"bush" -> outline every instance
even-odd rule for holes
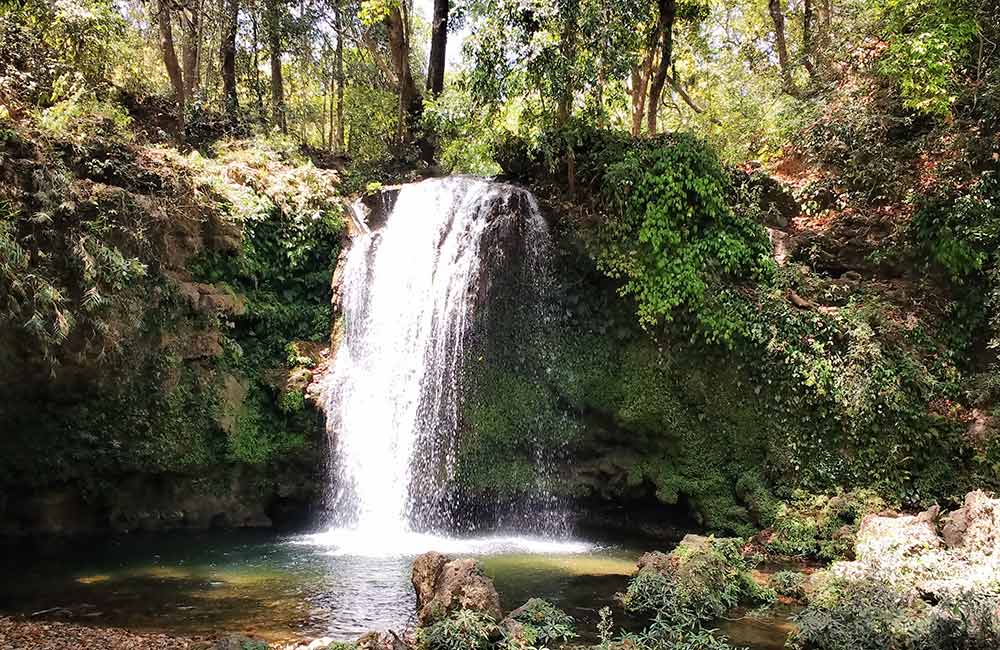
[[[851,556],[858,526],[865,515],[880,511],[886,504],[874,493],[864,490],[857,490],[851,492],[833,495],[813,495],[799,491],[794,494],[790,502],[780,505],[775,514],[767,550],[774,554],[803,557],[812,557],[829,560]]]
[[[800,572],[792,571],[779,571],[770,576],[768,584],[778,595],[796,599],[801,599],[804,595],[803,587],[806,576]]]
[[[576,636],[574,619],[563,611],[545,600],[537,598],[532,598],[510,615],[512,619],[527,626],[531,626],[536,632],[535,637],[542,642],[559,640],[566,641]]]
[[[624,632],[614,636],[610,609],[605,608],[601,610],[601,621],[599,625],[600,642],[598,646],[599,650],[733,650],[726,638],[715,631],[705,627],[697,619],[689,617],[671,618],[658,614],[649,626],[638,633]]]
[[[772,602],[776,596],[773,592],[756,584],[750,574],[750,565],[741,553],[742,540],[709,538],[704,540],[686,540],[668,555],[655,554],[630,582],[623,601],[626,611],[641,614],[658,614],[668,619],[705,621],[717,618],[739,604],[759,604]]]
[[[488,650],[496,640],[500,639],[500,628],[492,617],[476,611],[467,609],[459,609],[428,627],[419,628],[417,632],[417,646],[422,650]]]

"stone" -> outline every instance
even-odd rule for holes
[[[963,548],[969,551],[980,552],[989,555],[1000,554],[1000,499],[991,499],[980,489],[967,494],[962,507],[948,514],[943,518],[942,535],[945,545],[951,548]]]
[[[429,552],[418,557],[414,562],[411,578],[417,597],[417,613],[418,625],[425,626],[458,609],[469,609],[488,614],[498,621],[502,619],[499,596],[491,579],[483,574],[481,566],[477,560],[470,558],[453,560],[439,553]]]
[[[867,515],[861,522],[857,536],[856,555],[859,560],[897,560],[940,547],[942,541],[937,535],[935,526],[926,516],[918,515],[887,516],[879,515]]]
[[[240,635],[233,634],[223,638],[217,641],[213,650],[268,650],[269,646],[263,641]]]
[[[357,639],[356,646],[358,650],[407,650],[407,645],[395,632],[391,631],[371,631]]]
[[[657,551],[652,551],[644,554],[640,557],[637,563],[637,571],[649,568],[659,573],[664,573],[669,569],[671,562],[668,554]]]

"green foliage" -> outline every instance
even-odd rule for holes
[[[247,310],[236,322],[235,339],[242,350],[241,361],[246,367],[265,368],[280,366],[289,359],[286,347],[291,340],[323,341],[328,335],[331,316],[329,282],[340,248],[340,239],[343,228],[343,207],[338,198],[333,178],[308,164],[291,167],[282,162],[289,155],[268,141],[223,144],[219,161],[204,161],[203,177],[227,202],[219,206],[228,211],[235,227],[242,229],[241,250],[234,256],[213,251],[190,263],[194,276],[209,282],[225,282],[246,298]],[[227,172],[229,164],[241,167],[245,176],[235,183]]]
[[[489,650],[500,636],[500,629],[495,620],[488,615],[469,609],[459,609],[433,624],[429,626],[417,629],[417,643],[419,650]]]
[[[510,618],[521,624],[521,639],[508,638],[507,642],[508,646],[548,647],[548,644],[565,643],[570,641],[577,636],[575,630],[575,622],[573,618],[547,601],[537,598],[532,598],[512,613]]]
[[[810,557],[832,560],[850,556],[853,552],[856,531],[864,516],[883,510],[887,505],[872,491],[860,490],[843,494],[829,495],[812,495],[799,491],[794,492],[791,500],[780,505],[774,515],[771,534],[767,547],[770,552],[782,555]]]
[[[634,139],[612,132],[596,130],[575,123],[555,133],[546,134],[517,155],[547,161],[550,168],[574,160],[576,183],[600,195],[602,219],[588,238],[599,270],[620,282],[620,293],[636,300],[640,323],[647,327],[676,320],[692,324],[693,334],[708,342],[730,344],[741,329],[728,304],[739,284],[765,281],[773,271],[768,237],[763,228],[743,213],[733,211],[729,205],[730,182],[714,152],[694,135],[672,134],[650,139]]]
[[[476,30],[464,47],[472,62],[470,77],[471,89],[477,101],[495,105],[522,100],[537,119],[547,120],[561,112],[568,116],[577,98],[600,94],[600,78],[623,79],[628,73],[642,39],[641,22],[649,19],[651,4],[635,1],[585,0],[567,3],[533,3],[529,9],[516,0],[486,0],[475,4]]]
[[[466,428],[459,456],[458,479],[468,489],[482,490],[505,496],[517,496],[528,486],[535,486],[537,469],[535,460],[540,448],[550,453],[566,444],[576,434],[576,426],[566,415],[557,409],[552,396],[543,385],[506,367],[472,361],[467,369],[467,396],[463,406],[463,418]]]
[[[917,244],[926,247],[931,260],[942,267],[954,281],[961,283],[987,272],[1000,262],[997,252],[1000,248],[1000,181],[995,171],[987,171],[962,191],[946,190],[924,199],[910,226],[911,232]]]
[[[425,130],[433,134],[438,141],[438,159],[442,167],[452,173],[466,173],[488,176],[497,174],[500,170],[492,156],[495,140],[499,138],[501,130],[497,124],[497,120],[475,101],[463,77],[463,81],[453,81],[438,98],[425,101],[422,119]]]
[[[22,205],[7,203],[0,217],[0,324],[24,335],[22,344],[37,352],[53,366],[60,364],[71,351],[79,357],[113,355],[121,351],[127,340],[141,326],[144,290],[149,286],[147,267],[152,261],[148,228],[140,207],[126,193],[96,190],[78,193],[75,201],[69,199],[71,176],[59,166],[37,173],[37,192]]]
[[[979,35],[980,29],[972,12],[972,3],[950,0],[889,0],[881,6],[890,44],[882,65],[882,73],[897,80],[906,106],[931,115],[947,115],[957,97],[958,85],[956,79],[961,73],[960,69],[968,53],[966,49]]]
[[[918,599],[914,603],[908,602],[899,586],[883,578],[867,577],[859,580],[837,579],[829,581],[821,595],[796,620],[799,630],[788,643],[791,647],[804,650],[838,650],[843,647],[864,650],[878,650],[886,648],[945,648],[959,650],[985,650],[1000,644],[1000,620],[996,615],[997,587],[961,588],[946,594],[941,601],[930,604]]]
[[[707,147],[692,137],[679,135],[631,148],[623,159],[610,164],[603,179],[603,194],[613,202],[607,219],[598,235],[597,266],[611,277],[622,280],[621,292],[637,299],[639,319],[645,326],[672,319],[681,311],[692,315],[706,341],[731,343],[737,325],[715,297],[715,293],[728,291],[721,282],[765,278],[770,270],[769,244],[763,228],[731,210],[727,203],[727,180],[716,157]]]
[[[119,104],[113,102],[99,100],[80,75],[74,78],[62,77],[56,80],[53,91],[53,105],[43,110],[38,125],[54,138],[80,143],[96,137],[111,138],[126,142],[131,139],[130,125],[132,120]]]
[[[694,619],[679,620],[658,614],[649,626],[639,633],[624,633],[606,645],[600,646],[604,650],[734,650],[725,637],[719,634],[714,630],[706,628]]]
[[[717,618],[739,604],[759,604],[773,601],[775,596],[773,592],[756,584],[750,574],[751,564],[742,556],[742,539],[709,539],[702,543],[683,543],[667,556],[660,556],[654,566],[645,567],[633,578],[623,599],[626,611],[641,614],[658,614],[667,619],[705,621]]]
[[[800,599],[804,596],[803,585],[806,578],[805,574],[795,571],[778,571],[769,577],[768,584],[778,595],[796,599]]]

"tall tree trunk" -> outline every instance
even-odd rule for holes
[[[270,57],[272,120],[282,133],[287,133],[287,120],[281,59],[282,51],[282,36],[281,13],[279,3],[283,0],[267,0],[266,17],[266,24]]]
[[[658,25],[658,31],[660,35],[660,57],[657,68],[650,85],[647,114],[647,127],[649,135],[653,137],[657,132],[657,122],[658,110],[663,89],[665,85],[672,59],[673,35],[673,27],[676,15],[676,0],[657,0],[659,14]]]
[[[572,11],[569,17],[560,41],[560,52],[568,70],[570,70],[576,57],[578,37],[578,11]],[[567,75],[564,87],[560,90],[557,105],[556,117],[559,124],[565,123],[569,118],[572,112],[575,88],[572,72]]]
[[[795,86],[790,64],[785,33],[784,13],[781,0],[769,0],[769,11],[775,28],[775,43],[785,92],[796,97],[800,94]]]
[[[446,58],[449,12],[449,0],[434,0],[434,10],[432,26],[431,48],[429,57],[428,72],[426,88],[432,98],[440,95],[443,89]]]
[[[225,115],[231,126],[236,126],[238,119],[238,101],[236,71],[236,41],[238,28],[239,0],[225,0],[220,52],[221,74],[223,85],[223,98]]]
[[[641,133],[643,120],[645,113],[647,95],[654,61],[656,44],[658,33],[657,28],[650,29],[645,56],[640,66],[635,66],[632,71],[632,115],[631,134],[637,138]]]
[[[400,142],[405,141],[410,131],[409,126],[410,118],[420,114],[420,95],[415,85],[412,75],[409,62],[409,54],[410,48],[406,23],[405,0],[392,7],[385,20],[388,36],[391,57],[398,82],[398,114],[397,137]]]
[[[251,59],[252,67],[252,76],[254,83],[254,89],[256,100],[257,115],[258,119],[263,121],[264,117],[264,106],[262,86],[260,78],[259,45],[259,39],[258,4],[254,3],[251,13],[252,39],[252,55]]]
[[[344,37],[343,20],[339,0],[334,2],[335,27],[337,34],[337,40],[335,52],[335,71],[336,87],[335,104],[336,132],[333,138],[336,152],[345,152],[344,134],[344,87],[345,81],[343,51],[343,43]]]
[[[813,24],[814,14],[813,9],[812,0],[804,0],[802,17],[803,41],[803,64],[813,79],[816,75],[816,68],[813,49],[814,49]]]
[[[184,28],[184,36],[182,46],[183,74],[186,96],[191,99],[198,84],[198,58],[201,22],[201,2],[193,2],[191,8],[186,8],[181,11],[182,21]]]
[[[160,45],[165,67],[167,71],[178,107],[180,118],[183,124],[184,111],[186,100],[186,92],[181,68],[176,53],[172,31],[171,12],[167,0],[160,0],[158,4],[157,15]]]
[[[832,0],[820,0],[819,7],[819,23],[816,33],[814,53],[816,65],[820,70],[820,74],[826,74],[830,72],[829,59],[829,55],[832,44]]]

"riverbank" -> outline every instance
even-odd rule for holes
[[[191,637],[180,637],[154,633],[144,634],[132,632],[118,628],[95,628],[73,623],[32,621],[25,619],[0,616],[0,650],[84,650],[90,648],[107,650],[189,650],[214,647],[213,639]]]

